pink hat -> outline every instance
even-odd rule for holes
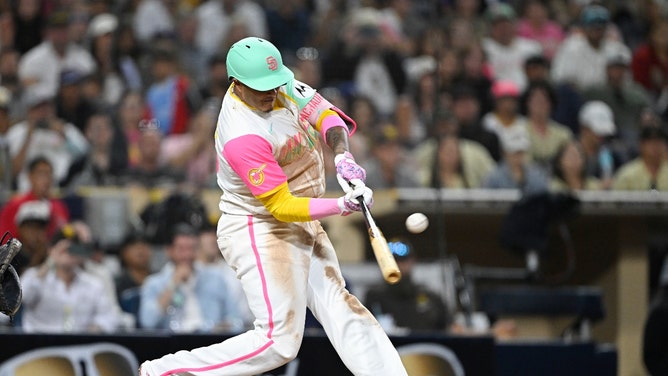
[[[494,98],[505,97],[519,97],[520,93],[518,85],[512,81],[506,80],[496,80],[493,84],[491,91]]]

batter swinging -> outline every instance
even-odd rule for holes
[[[376,320],[360,302],[346,290],[334,248],[318,220],[331,215],[345,215],[360,210],[357,199],[362,197],[368,205],[372,204],[372,191],[363,184],[367,173],[356,162],[348,150],[348,136],[355,131],[355,123],[310,87],[294,79],[293,73],[283,64],[281,55],[274,45],[260,38],[252,37],[240,40],[231,47],[227,56],[228,75],[232,83],[223,101],[215,135],[218,164],[217,181],[223,192],[219,206],[222,212],[218,227],[218,244],[225,259],[232,266],[241,282],[255,320],[253,329],[215,345],[167,355],[159,359],[145,362],[140,369],[140,376],[194,375],[211,376],[260,374],[285,364],[297,355],[303,336],[306,307],[311,309],[347,368],[355,375],[407,375],[398,354]],[[321,139],[334,151],[338,178],[345,195],[339,198],[321,198],[325,190],[325,178]]]

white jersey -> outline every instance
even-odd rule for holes
[[[234,94],[231,86],[224,98],[218,120],[215,136],[215,144],[218,158],[217,181],[223,192],[219,206],[222,212],[227,214],[271,216],[267,209],[253,194],[244,181],[232,168],[229,160],[223,156],[223,149],[228,142],[247,135],[257,135],[271,144],[273,157],[278,163],[287,177],[289,189],[294,196],[303,197],[321,197],[325,191],[325,175],[322,148],[318,131],[307,121],[300,116],[300,112],[315,95],[315,90],[298,81],[294,80],[284,86],[280,87],[275,108],[269,112],[259,111],[247,105]],[[261,166],[247,171],[251,181],[256,181],[259,185],[265,177]],[[234,154],[233,158],[244,158],[244,156]]]

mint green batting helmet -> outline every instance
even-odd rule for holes
[[[283,60],[279,51],[272,43],[264,39],[256,37],[248,37],[238,41],[231,46],[226,57],[226,62],[229,80],[234,78],[250,88],[260,91],[265,91],[273,89],[283,85],[294,78],[293,72],[283,64]]]

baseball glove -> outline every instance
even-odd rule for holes
[[[22,291],[18,275],[11,263],[13,259],[21,249],[22,243],[16,239],[11,238],[0,247],[0,312],[12,317],[16,314],[20,306],[22,298]]]

